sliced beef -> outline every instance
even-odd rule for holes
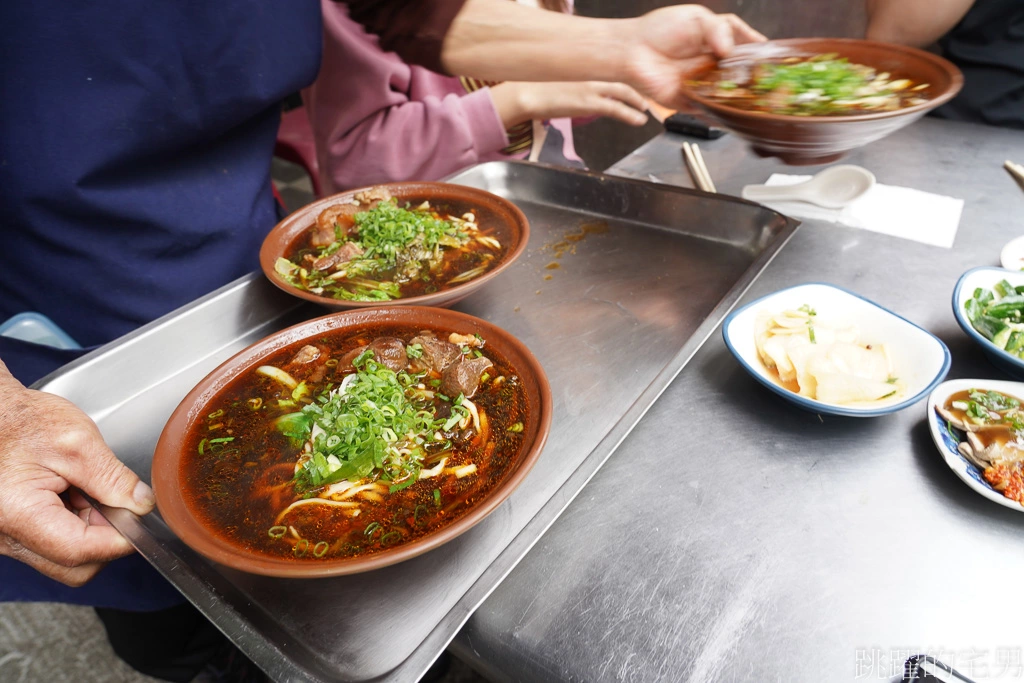
[[[326,373],[326,362],[330,355],[330,351],[326,347],[307,344],[300,349],[285,366],[297,379],[303,379],[310,382],[321,382]]]
[[[429,369],[441,373],[453,362],[463,356],[462,351],[459,346],[432,336],[421,336],[415,337],[410,341],[410,345],[418,344],[423,348],[422,362]]]
[[[399,372],[407,367],[409,363],[404,342],[399,339],[391,337],[381,337],[371,342],[368,346],[373,352],[376,361],[395,372]]]
[[[321,351],[318,347],[311,345],[304,345],[291,360],[288,364],[306,364],[316,360],[320,357]]]
[[[442,380],[441,389],[448,395],[454,398],[461,393],[467,397],[472,397],[477,390],[482,374],[494,365],[490,360],[483,356],[471,359],[464,357],[446,367],[442,374]]]
[[[317,217],[311,237],[311,246],[316,247],[328,246],[336,241],[338,232],[343,236],[349,235],[354,224],[354,216],[362,209],[352,204],[337,204],[324,209]]]
[[[388,201],[392,199],[392,196],[387,188],[383,187],[373,187],[360,192],[354,195],[354,199],[364,205],[371,204],[374,206],[381,201]]]
[[[367,347],[364,345],[351,350],[339,358],[339,362],[338,366],[339,370],[347,371],[353,369],[353,362]]]
[[[318,271],[325,271],[347,262],[363,253],[363,249],[357,244],[353,242],[346,242],[342,247],[332,254],[316,259],[312,264],[312,268]]]

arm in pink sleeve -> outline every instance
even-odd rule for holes
[[[482,155],[494,154],[508,144],[504,128],[486,88],[466,95],[455,80],[406,65],[395,54],[382,52],[375,38],[369,36],[345,15],[343,9],[329,0],[323,0],[324,20],[324,58],[318,79],[303,95],[317,145],[321,179],[326,193],[375,183],[416,179],[437,179],[479,161]]]

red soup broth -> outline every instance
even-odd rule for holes
[[[395,337],[407,343],[423,331],[384,325],[294,343],[263,360],[261,364],[285,369],[296,381],[305,382],[309,394],[296,401],[290,388],[253,368],[233,382],[206,406],[206,415],[195,423],[186,439],[187,455],[180,464],[187,503],[200,520],[225,541],[264,556],[309,561],[364,556],[399,546],[436,532],[460,519],[504,480],[525,448],[523,433],[529,433],[526,395],[515,370],[505,358],[485,346],[477,350],[494,364],[471,400],[486,417],[488,437],[452,441],[444,474],[421,480],[402,490],[379,495],[380,501],[358,498],[358,515],[352,515],[352,509],[320,504],[301,504],[280,519],[281,512],[297,500],[316,496],[316,491],[298,491],[293,480],[302,445],[281,433],[273,423],[281,416],[296,411],[352,374],[351,352],[381,337]],[[299,350],[312,343],[325,353],[316,363],[301,365],[292,362]],[[447,471],[475,463],[476,472],[460,478]],[[446,339],[453,330],[431,329],[439,339]],[[429,373],[423,379],[427,386],[437,378]]]

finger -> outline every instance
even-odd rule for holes
[[[53,457],[46,459],[45,464],[73,485],[78,487],[101,503],[114,507],[126,508],[137,514],[144,515],[153,509],[155,502],[152,490],[115,456],[103,440],[96,426],[90,421],[66,429],[55,437],[57,447]]]
[[[701,16],[705,42],[716,56],[724,57],[731,51],[735,44],[732,25],[724,15]]]
[[[78,509],[76,513],[79,518],[88,525],[99,526],[112,526],[108,520],[104,517],[100,511],[90,506],[89,507]]]
[[[12,516],[9,528],[17,529],[17,542],[29,550],[53,563],[67,567],[106,562],[133,553],[132,545],[111,526],[93,523],[93,512],[81,516],[65,508],[58,497],[51,492],[41,491],[26,498],[24,508]]]
[[[726,14],[724,16],[732,27],[733,38],[736,44],[741,44],[755,42],[763,42],[768,40],[766,36],[755,29],[734,14]]]
[[[73,509],[80,510],[93,507],[85,497],[78,489],[72,487],[68,489],[67,493],[68,499]]]
[[[630,125],[639,126],[644,125],[648,119],[647,113],[639,111],[616,99],[609,97],[600,97],[600,102],[595,104],[595,110],[603,116],[619,120]]]
[[[629,85],[622,83],[612,82],[614,83],[603,83],[603,90],[602,94],[608,97],[612,97],[623,102],[633,108],[640,111],[644,111],[649,107],[646,98]]]
[[[94,508],[81,492],[74,488],[68,490],[68,498],[73,510],[80,518],[88,524],[92,524],[98,526],[111,526],[110,522],[106,519],[100,511]]]
[[[5,539],[0,545],[0,554],[8,556],[29,566],[46,576],[69,586],[78,587],[83,585],[93,578],[106,565],[100,562],[70,567],[64,566],[50,561],[33,552],[16,542],[9,539]]]

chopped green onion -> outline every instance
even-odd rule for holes
[[[400,532],[396,530],[392,530],[380,538],[379,541],[382,546],[388,546],[393,545],[401,540],[402,536]]]

